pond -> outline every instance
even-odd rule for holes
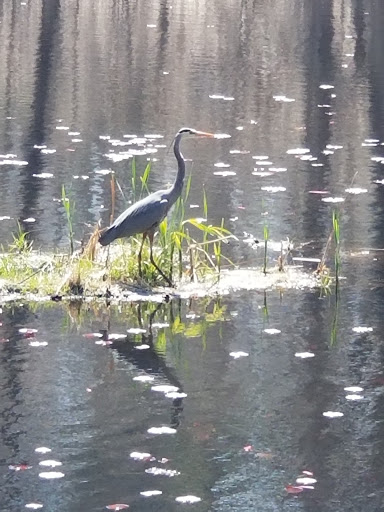
[[[1,298],[0,329],[0,438],[1,510],[123,510],[127,504],[131,510],[262,511],[289,510],[375,512],[383,509],[383,479],[384,347],[382,338],[384,209],[383,40],[384,5],[378,1],[223,0],[219,1],[115,0],[93,1],[27,0],[19,2],[0,2],[0,47],[2,67],[0,78],[0,240],[4,247],[11,243],[19,222],[37,249],[68,251],[68,227],[61,197],[63,184],[74,207],[73,223],[77,247],[99,220],[107,226],[111,209],[111,171],[121,188],[116,197],[115,213],[122,212],[131,197],[132,158],[139,170],[151,161],[150,191],[166,186],[175,178],[176,164],[169,145],[180,126],[230,135],[221,139],[183,142],[183,151],[192,180],[187,216],[203,217],[203,184],[208,200],[208,223],[219,225],[222,219],[237,238],[228,245],[228,255],[242,270],[262,264],[262,248],[248,242],[251,236],[261,241],[267,225],[271,242],[291,240],[298,256],[321,258],[332,230],[332,212],[340,212],[341,280],[329,293],[317,289],[233,290],[228,294],[184,299],[156,296],[154,301],[39,303]]]

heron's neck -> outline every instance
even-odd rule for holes
[[[181,194],[184,182],[185,172],[185,161],[181,153],[180,148],[180,142],[182,135],[178,134],[176,137],[174,144],[174,152],[178,165],[178,170],[176,178],[170,190],[170,203],[173,204],[178,198]]]

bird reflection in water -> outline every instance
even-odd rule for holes
[[[178,393],[182,394],[183,390],[182,385],[175,374],[173,369],[168,365],[164,357],[155,347],[153,337],[153,330],[152,325],[155,317],[158,311],[166,305],[160,303],[153,312],[149,315],[147,328],[146,332],[141,333],[141,344],[149,346],[144,350],[137,350],[138,343],[133,340],[129,333],[125,339],[114,340],[110,346],[114,350],[118,352],[119,356],[127,361],[137,369],[138,375],[142,375],[155,376],[162,382],[178,388]],[[174,397],[172,401],[170,424],[171,428],[177,428],[180,424],[180,416],[183,410],[183,397]],[[137,309],[138,321],[140,328],[144,329],[143,324],[142,306],[139,304]],[[102,333],[104,341],[108,341],[109,337],[107,329],[99,331]],[[172,308],[171,310],[171,317],[173,317]]]

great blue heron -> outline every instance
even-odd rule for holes
[[[139,275],[142,277],[142,269],[141,264],[143,247],[146,237],[148,237],[150,246],[150,261],[165,280],[172,287],[172,282],[157,265],[153,257],[153,240],[155,232],[168,213],[172,206],[180,196],[182,191],[185,174],[185,161],[180,150],[180,144],[181,138],[185,135],[191,135],[201,137],[214,137],[214,134],[195,130],[190,128],[183,128],[178,131],[173,141],[174,147],[174,152],[178,165],[178,170],[176,178],[172,186],[167,189],[157,191],[138,201],[125,210],[101,235],[99,239],[100,244],[104,246],[109,244],[118,238],[129,237],[136,234],[142,233],[143,237],[138,256]]]

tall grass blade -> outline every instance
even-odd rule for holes
[[[135,203],[136,199],[136,158],[134,157],[133,156],[131,168],[132,175],[131,179],[132,189],[133,200]]]
[[[114,217],[115,208],[116,190],[115,181],[115,177],[114,173],[111,173],[111,207],[110,220],[110,224],[112,224]]]
[[[264,254],[263,273],[266,274],[267,272],[267,253],[269,234],[269,229],[266,223],[264,226],[263,232],[264,236]]]
[[[68,230],[70,246],[70,254],[72,255],[74,251],[74,236],[72,220],[73,205],[71,203],[69,198],[67,197],[65,187],[66,186],[62,185],[62,202],[66,213]]]

